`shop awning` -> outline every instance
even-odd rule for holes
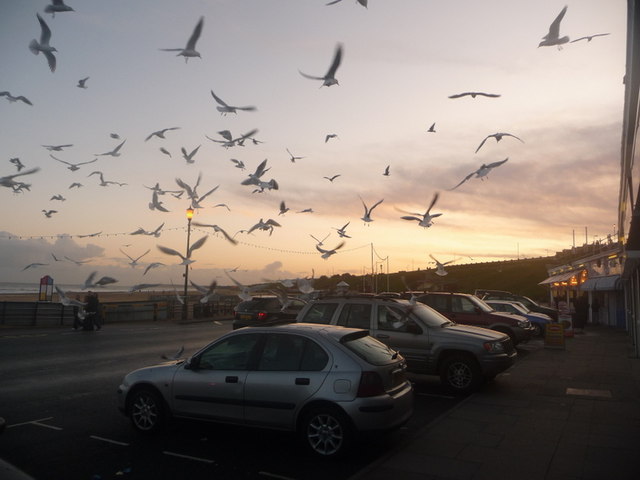
[[[577,271],[572,271],[570,272],[564,272],[564,273],[548,277],[548,278],[541,282],[539,282],[539,285],[544,285],[559,282],[567,281],[572,277],[579,274],[579,272]]]
[[[619,290],[621,289],[620,280],[620,275],[611,275],[609,276],[604,276],[591,278],[584,282],[579,288],[583,291],[608,291]]]

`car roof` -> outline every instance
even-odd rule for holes
[[[306,323],[288,323],[262,327],[251,327],[250,331],[253,333],[257,332],[264,333],[271,333],[275,332],[280,333],[286,333],[326,335],[334,338],[338,340],[344,336],[354,332],[362,331],[363,329],[352,328],[333,325]]]

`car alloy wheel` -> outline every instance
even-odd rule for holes
[[[344,451],[350,438],[350,433],[348,424],[346,419],[342,413],[333,408],[322,408],[314,409],[305,416],[302,432],[308,446],[313,453],[325,457],[337,457]]]
[[[135,428],[142,432],[154,432],[160,429],[163,419],[164,412],[162,402],[158,394],[148,389],[139,389],[132,394],[130,406],[130,414],[131,420]]]
[[[480,379],[480,373],[477,365],[473,359],[462,356],[452,356],[445,360],[442,367],[441,380],[453,391],[462,393],[466,393],[472,390],[478,383]]]

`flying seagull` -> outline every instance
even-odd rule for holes
[[[230,161],[234,163],[235,167],[240,169],[243,170],[245,169],[245,165],[244,162],[233,158],[231,158]]]
[[[99,159],[96,159],[89,161],[77,163],[71,163],[60,159],[51,154],[50,153],[50,157],[57,161],[58,161],[67,165],[68,165],[68,169],[72,171],[76,171],[80,169],[80,165],[83,165],[92,163],[97,161]]]
[[[560,12],[552,23],[549,28],[549,32],[543,37],[543,41],[539,43],[538,47],[547,46],[552,46],[557,45],[558,49],[562,49],[561,45],[566,43],[570,40],[568,36],[560,37],[560,24],[567,10],[567,6],[565,6]]]
[[[90,77],[86,77],[84,78],[79,80],[77,86],[79,88],[85,89],[87,88],[86,83]]]
[[[325,176],[322,178],[324,178],[328,180],[333,183],[333,182],[337,177],[342,176],[339,174],[337,174],[330,177]]]
[[[163,202],[159,200],[157,191],[154,191],[152,195],[152,200],[148,205],[149,209],[152,210],[157,210],[163,212],[169,212],[169,210],[163,206]]]
[[[351,222],[347,222],[345,225],[340,228],[332,227],[332,228],[336,229],[339,236],[339,237],[344,238],[351,238],[350,236],[346,234],[346,228],[349,224]]]
[[[466,176],[461,182],[450,190],[454,190],[467,181],[473,177],[478,178],[482,178],[488,175],[492,169],[498,167],[508,161],[508,158],[503,159],[505,160],[495,162],[488,164],[482,164],[480,168]]]
[[[20,101],[28,105],[33,105],[31,101],[25,97],[23,96],[15,96],[11,95],[9,91],[2,91],[4,92],[0,92],[0,97],[3,96],[10,102],[13,103],[17,101]]]
[[[390,174],[390,167],[391,166],[387,165],[383,173],[383,176],[389,176]]]
[[[56,48],[49,45],[49,43],[51,36],[51,30],[41,16],[38,13],[37,16],[41,29],[40,41],[38,42],[35,38],[30,42],[29,47],[30,51],[35,55],[38,55],[41,51],[46,58],[51,72],[55,72],[56,66],[56,58],[52,52],[57,52]]]
[[[51,0],[51,4],[47,5],[44,10],[45,13],[51,13],[53,18],[55,17],[55,13],[59,13],[63,12],[74,11],[73,8],[66,5],[63,0]]]
[[[65,148],[71,147],[74,145],[72,144],[63,144],[61,145],[41,145],[45,148],[50,151],[61,151]]]
[[[286,206],[285,202],[284,200],[280,202],[279,211],[279,215],[282,215],[285,214],[288,210],[289,212],[290,208]]]
[[[37,172],[41,169],[38,166],[29,170],[19,173],[14,173],[16,174],[0,177],[0,186],[9,188],[13,188],[24,183],[13,180],[15,178],[20,176],[32,174]]]
[[[193,222],[194,227],[195,226],[209,228],[213,229],[215,233],[221,233],[225,239],[231,243],[231,244],[236,245],[238,242],[234,239],[223,229],[217,225],[215,224],[205,224],[197,222]]]
[[[166,51],[178,51],[178,56],[185,56],[185,64],[190,57],[197,57],[201,58],[200,53],[195,50],[196,43],[201,35],[203,25],[204,17],[200,17],[200,19],[187,43],[186,48],[181,48],[161,49],[159,50]]]
[[[31,268],[35,268],[43,266],[47,266],[50,264],[44,263],[32,263],[30,264],[29,264],[22,269],[22,271],[24,271]]]
[[[610,33],[601,33],[599,34],[595,34],[581,37],[571,41],[570,43],[572,43],[577,42],[582,40],[586,40],[590,43],[593,38],[603,36],[610,35]]]
[[[297,160],[305,158],[306,157],[298,156],[294,156],[287,147],[286,150],[289,154],[290,156],[290,160],[293,164]]]
[[[139,260],[150,252],[150,248],[143,254],[135,258],[134,258],[130,256],[125,252],[121,249],[120,248],[121,253],[122,253],[130,259],[129,265],[133,268],[137,266],[138,264],[138,260]]]
[[[434,257],[430,254],[429,256],[433,259],[436,264],[437,268],[435,273],[440,276],[444,276],[448,274],[449,273],[445,271],[444,266],[448,264],[453,262],[453,260],[451,260],[447,262],[442,263],[440,262]]]
[[[153,132],[146,137],[145,140],[146,142],[150,139],[155,136],[159,138],[165,139],[165,134],[167,131],[176,130],[180,128],[181,127],[172,127],[168,128],[165,128],[158,131]]]
[[[523,143],[524,143],[524,141],[518,137],[509,133],[499,132],[486,136],[488,137],[485,137],[477,148],[475,152],[476,154],[484,144],[485,143],[487,139],[492,138],[492,137],[496,139],[496,143],[501,141],[503,137],[507,136],[512,137],[518,140]]]
[[[211,94],[215,100],[219,104],[216,108],[222,115],[226,115],[228,113],[237,113],[237,110],[246,111],[255,111],[257,107],[253,106],[245,106],[243,107],[231,106],[226,103],[221,99],[211,90]]]
[[[19,172],[26,167],[24,165],[18,157],[13,158],[9,159],[9,162],[16,166],[16,167],[18,171]]]
[[[146,266],[144,273],[143,271],[143,275],[145,275],[147,274],[149,270],[162,266],[166,265],[160,262],[153,262]]]
[[[204,295],[200,299],[200,303],[207,303],[210,297],[215,294],[215,290],[217,286],[217,281],[213,280],[211,284],[207,287],[200,286],[192,281],[190,281],[191,285],[199,292]]]
[[[368,0],[357,0],[357,3],[366,8],[367,8]],[[336,4],[342,1],[343,0],[334,0],[330,2],[325,5],[328,6]]]
[[[434,133],[436,132],[435,127],[435,121],[429,128],[429,129],[426,131],[430,133]]]
[[[327,259],[331,256],[337,253],[337,250],[341,248],[344,244],[345,242],[343,241],[334,248],[330,250],[328,250],[321,248],[318,244],[314,247],[318,250],[322,255],[320,257],[326,260]]]
[[[321,240],[310,234],[311,237],[315,240],[316,240],[318,246],[322,246],[325,239],[326,240],[329,236],[331,234],[328,234]]]
[[[57,210],[45,210],[43,209],[42,211],[44,215],[48,218],[51,218],[54,213],[58,213]]]
[[[159,150],[164,154],[172,158],[172,156],[170,152],[166,149],[164,147],[160,147],[160,149]]]
[[[363,199],[360,197],[361,200],[364,207],[364,214],[361,218],[364,222],[368,223],[373,221],[374,220],[370,216],[372,212],[378,205],[382,203],[384,199],[382,199],[377,202],[370,208],[368,208]]]
[[[100,156],[110,156],[117,157],[121,155],[119,152],[122,147],[126,141],[126,139],[123,141],[112,150],[111,151],[99,154],[95,154],[93,155]]]
[[[407,216],[400,217],[405,220],[414,220],[418,221],[418,225],[422,227],[427,228],[433,225],[433,219],[438,217],[442,215],[441,213],[431,214],[430,211],[434,206],[438,199],[439,194],[436,192],[428,208],[425,213],[419,213],[405,212],[401,210],[401,212],[411,214]]]
[[[182,355],[184,351],[184,346],[181,346],[173,355],[169,355],[163,354],[161,356],[162,359],[169,360],[178,360]]]
[[[470,97],[475,98],[478,96],[482,96],[491,98],[495,98],[500,97],[500,94],[496,94],[480,92],[462,92],[464,93],[454,94],[449,96],[448,98],[453,99],[460,98],[466,96],[472,96]]]
[[[191,164],[195,162],[194,157],[197,153],[201,145],[199,145],[189,153],[184,147],[181,147],[181,151],[184,159],[185,159],[187,163]]]
[[[330,139],[337,138],[338,138],[337,134],[327,134],[325,137],[325,143],[327,143]]]
[[[82,307],[86,305],[86,303],[67,297],[65,293],[61,290],[59,286],[55,285],[56,292],[58,293],[60,303],[64,305],[65,306],[75,306]]]
[[[335,77],[336,70],[337,70],[341,62],[343,50],[341,44],[337,44],[335,51],[333,60],[331,65],[328,71],[323,77],[313,76],[304,73],[298,70],[300,74],[306,78],[311,79],[318,80],[322,80],[323,84],[320,86],[324,86],[339,85],[338,81]]]
[[[60,194],[55,194],[49,199],[51,200],[66,201],[66,198],[64,197]]]
[[[179,256],[182,260],[181,265],[188,265],[196,261],[191,259],[193,251],[200,248],[205,242],[208,237],[209,236],[205,235],[191,245],[188,249],[186,257],[179,252],[173,249],[159,245],[156,246],[160,251],[168,255]]]

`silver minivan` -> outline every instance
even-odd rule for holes
[[[330,296],[309,302],[301,311],[297,318],[297,322],[327,324],[368,330],[370,335],[402,354],[407,362],[408,370],[412,372],[439,376],[445,385],[455,392],[466,393],[476,388],[483,379],[488,379],[509,368],[516,360],[517,354],[510,337],[506,334],[483,328],[456,324],[428,306],[421,303],[384,296],[349,295],[345,296]]]

